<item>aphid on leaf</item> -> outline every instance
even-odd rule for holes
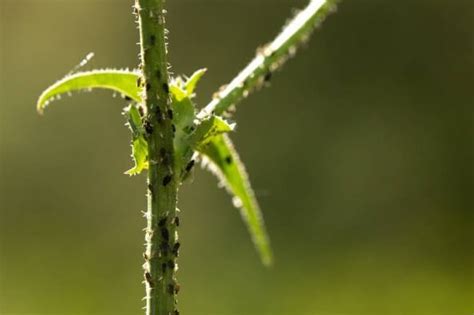
[[[142,78],[140,77],[139,76],[136,83],[137,87],[140,87],[142,84]]]
[[[150,42],[152,46],[154,46],[156,42],[156,38],[155,35],[151,35],[150,38]]]
[[[225,159],[225,161],[227,164],[231,164],[232,162],[232,157],[231,156],[227,156]]]
[[[148,83],[146,85],[146,89],[148,92],[151,88],[151,85],[152,84]]]
[[[175,268],[175,263],[171,260],[170,259],[167,263],[167,265],[170,270],[174,270]]]
[[[193,167],[194,167],[195,161],[196,160],[192,160],[190,161],[189,161],[185,168],[186,172],[190,172]]]
[[[173,118],[173,110],[172,109],[168,109],[167,111],[168,117],[171,121]]]

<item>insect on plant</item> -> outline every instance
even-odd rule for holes
[[[176,296],[180,288],[176,278],[176,259],[181,245],[178,239],[177,228],[180,222],[177,213],[177,196],[179,188],[198,160],[219,178],[233,198],[234,205],[239,208],[243,221],[247,226],[263,264],[270,265],[273,259],[269,241],[259,206],[250,185],[247,173],[228,135],[233,131],[235,125],[224,118],[232,114],[235,105],[248,96],[250,92],[267,85],[273,74],[290,57],[294,55],[299,45],[307,40],[310,34],[335,7],[335,0],[311,0],[307,7],[298,13],[272,42],[258,49],[255,57],[230,83],[218,91],[208,105],[198,111],[193,99],[196,86],[207,70],[199,69],[189,77],[170,77],[167,59],[164,0],[135,0],[134,11],[140,31],[140,64],[137,70],[123,70],[107,69],[87,71],[76,71],[93,56],[89,55],[71,73],[45,90],[37,101],[37,109],[40,114],[49,104],[63,94],[81,90],[108,89],[122,94],[129,103],[123,110],[131,133],[131,143],[134,166],[124,173],[132,176],[147,171],[147,210],[145,214],[147,225],[145,232],[146,247],[144,255],[144,275],[146,290],[146,315],[163,315],[178,314]]]

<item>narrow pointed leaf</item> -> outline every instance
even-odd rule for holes
[[[191,96],[194,92],[195,88],[197,84],[205,73],[206,73],[207,69],[205,68],[195,71],[187,81],[186,80],[185,87],[186,91],[189,96]]]
[[[79,72],[69,75],[47,88],[40,96],[37,103],[37,108],[38,112],[42,113],[45,107],[53,100],[64,94],[84,90],[88,90],[97,88],[104,89],[109,89],[120,93],[138,102],[141,102],[140,91],[139,87],[137,87],[137,80],[139,77],[139,73],[125,70],[92,70],[94,71]]]
[[[128,124],[131,130],[132,134],[132,157],[135,163],[134,167],[124,173],[130,175],[135,175],[139,174],[144,170],[148,168],[148,144],[144,136],[144,132],[140,115],[136,106],[134,105],[130,105],[125,109],[125,113],[128,117]]]
[[[258,204],[248,178],[245,168],[227,135],[223,134],[212,138],[207,144],[198,148],[199,153],[207,159],[209,169],[218,176],[230,194],[233,194],[233,202],[235,206],[239,208],[242,217],[251,235],[252,239],[261,258],[262,262],[266,265],[271,265],[273,259],[269,239],[267,235],[262,215]]]
[[[206,145],[214,137],[221,134],[229,132],[233,130],[236,124],[230,124],[222,118],[214,115],[200,122],[196,129],[190,138],[189,144],[192,149],[197,149],[202,146]]]
[[[142,135],[132,140],[132,156],[135,163],[134,167],[125,172],[125,174],[130,175],[136,175],[140,174],[143,170],[148,169],[148,145],[146,141]]]

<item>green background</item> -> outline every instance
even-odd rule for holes
[[[254,94],[237,107],[238,130],[232,136],[249,171],[271,235],[277,263],[269,270],[262,266],[230,198],[211,175],[196,169],[193,185],[184,184],[180,197],[182,247],[178,274],[182,289],[178,298],[182,315],[469,315],[474,313],[473,126],[474,56],[473,52],[474,6],[473,1],[391,1],[359,0],[343,2],[306,46],[272,79],[272,87]],[[54,103],[41,118],[35,111],[35,100],[42,90],[72,69],[90,50],[97,55],[85,68],[137,66],[138,34],[131,13],[132,0],[1,0],[0,176],[0,315],[27,314],[143,314],[142,262],[145,197],[144,176],[129,178],[122,173],[131,167],[129,135],[121,109],[125,102],[105,91],[83,93]],[[174,74],[189,74],[201,67],[209,68],[198,89],[198,104],[204,106],[218,86],[227,82],[252,58],[258,46],[272,39],[293,11],[307,3],[301,0],[168,0],[169,52]]]

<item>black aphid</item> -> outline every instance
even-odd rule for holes
[[[145,280],[147,281],[150,286],[151,287],[155,286],[154,285],[152,277],[150,273],[149,272],[145,272],[144,277],[145,275]]]
[[[170,175],[166,175],[163,179],[163,183],[162,181],[163,186],[167,186],[167,184],[169,184],[171,180],[172,179]]]
[[[178,228],[180,224],[180,220],[178,216],[177,215],[174,219],[174,223]]]
[[[164,228],[161,229],[161,234],[162,238],[166,241],[169,241],[169,233],[168,229]]]
[[[168,289],[168,293],[171,295],[173,295],[175,291],[174,285],[173,284],[169,284],[167,288]]]
[[[231,164],[232,162],[233,161],[231,156],[227,156],[225,159],[225,161],[227,164]]]
[[[130,101],[133,99],[127,95],[125,95],[124,98],[126,101]]]
[[[185,168],[186,172],[192,171],[191,170],[194,166],[195,162],[196,161],[193,160],[189,161]]]
[[[139,115],[142,117],[144,116],[144,108],[142,106],[138,106]]]
[[[152,84],[148,83],[146,85],[146,89],[148,92],[151,88],[151,85]]]
[[[168,242],[167,244],[167,240],[162,242],[161,241],[160,248],[160,249],[163,255],[166,256],[168,253],[170,248]]]
[[[137,87],[140,87],[142,83],[142,78],[140,77],[139,76],[136,82]]]
[[[167,217],[164,217],[160,219],[158,225],[160,226],[158,227],[162,227],[166,224],[167,218]]]
[[[265,83],[269,83],[272,77],[272,73],[273,72],[269,71],[264,75],[264,81]]]
[[[176,128],[174,124],[172,124],[172,130],[174,134],[176,132]]]
[[[170,259],[167,263],[167,265],[170,270],[174,270],[175,266],[175,263],[171,260]]]
[[[169,93],[169,85],[167,83],[163,83],[162,87],[165,92],[168,93]]]
[[[152,134],[153,130],[153,128],[151,124],[148,120],[145,120],[144,124],[144,128],[147,133],[148,134]]]
[[[156,41],[156,39],[155,35],[151,35],[150,37],[150,41],[151,45],[155,45]]]
[[[173,118],[173,110],[172,109],[168,109],[167,112],[168,117],[171,121]]]
[[[179,253],[180,243],[178,242],[174,244],[173,249],[172,251],[175,256],[178,256]]]

